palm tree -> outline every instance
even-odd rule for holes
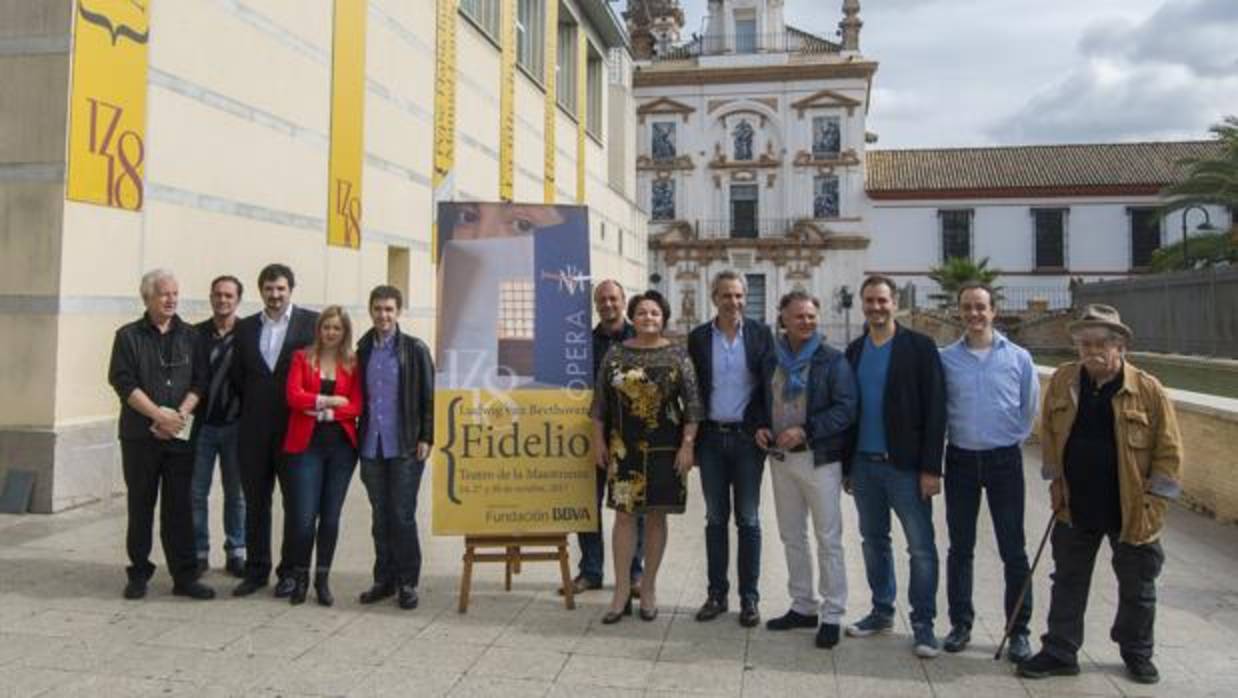
[[[1178,163],[1186,167],[1186,176],[1184,180],[1165,189],[1162,193],[1168,200],[1162,210],[1163,214],[1195,205],[1208,205],[1238,209],[1238,116],[1229,115],[1220,123],[1212,126],[1210,130],[1223,144],[1223,151],[1215,157],[1185,159]]]
[[[968,282],[980,282],[993,288],[996,302],[1001,298],[1000,287],[994,286],[996,279],[1001,275],[1001,270],[988,268],[989,258],[985,257],[978,262],[965,258],[958,257],[949,259],[941,265],[930,269],[929,278],[938,284],[940,291],[934,294],[929,294],[929,298],[938,302],[940,308],[950,308],[955,302],[958,289]]]

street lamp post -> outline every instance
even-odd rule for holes
[[[1182,216],[1182,237],[1184,261],[1184,269],[1190,270],[1191,266],[1188,247],[1189,238],[1188,223],[1188,215],[1191,211],[1196,210],[1200,211],[1204,217],[1203,223],[1196,228],[1199,231],[1210,231],[1214,230],[1210,222],[1210,215],[1207,209],[1200,205],[1192,205],[1183,209]]]

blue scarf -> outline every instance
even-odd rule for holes
[[[801,346],[798,352],[792,355],[790,350],[789,343],[785,337],[781,338],[775,343],[776,355],[779,365],[786,374],[786,382],[784,388],[784,399],[791,400],[807,388],[807,375],[804,369],[809,365],[811,358],[821,344],[823,336],[816,332],[812,337]]]

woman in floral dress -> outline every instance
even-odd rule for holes
[[[608,471],[608,506],[615,510],[612,544],[616,583],[611,605],[601,622],[611,624],[631,613],[631,586],[628,573],[635,547],[636,517],[645,516],[645,571],[640,583],[640,617],[648,622],[656,619],[656,579],[667,540],[667,513],[683,513],[686,502],[686,478],[694,463],[694,441],[702,410],[694,371],[686,352],[662,336],[670,315],[670,306],[662,295],[652,290],[631,298],[626,312],[636,329],[636,336],[609,350],[600,367],[592,408],[597,464]]]

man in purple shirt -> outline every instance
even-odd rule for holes
[[[362,385],[364,400],[359,432],[360,438],[361,478],[367,490],[372,509],[372,532],[376,556],[373,587],[359,595],[361,604],[370,604],[398,594],[398,605],[404,609],[417,608],[421,555],[416,522],[416,509],[420,483],[433,438],[433,413],[434,369],[427,346],[421,340],[401,332],[397,323],[403,300],[400,290],[386,285],[375,287],[369,297],[369,311],[374,327],[359,340],[357,354],[364,378]]]

